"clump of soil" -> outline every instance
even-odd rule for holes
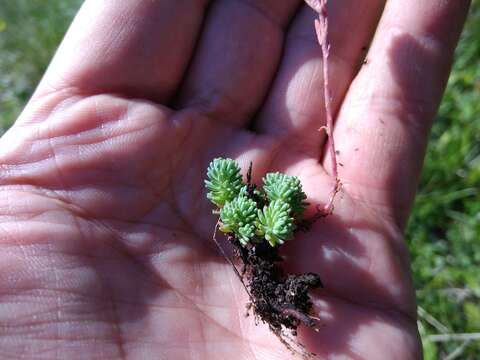
[[[312,273],[307,273],[298,275],[292,274],[285,274],[281,266],[282,259],[278,252],[278,247],[272,247],[265,240],[243,246],[233,233],[228,233],[227,238],[234,247],[234,257],[240,260],[242,267],[240,273],[232,261],[228,259],[239,277],[249,296],[250,301],[247,305],[248,310],[253,309],[254,317],[269,325],[270,329],[289,350],[306,358],[314,357],[316,354],[307,351],[302,345],[285,333],[284,329],[290,330],[294,338],[297,334],[297,328],[302,324],[317,331],[317,318],[311,315],[312,304],[309,293],[311,289],[324,288],[319,275]],[[214,237],[215,242],[219,245]]]
[[[299,275],[285,274],[280,265],[282,260],[278,253],[278,247],[272,247],[265,241],[247,246],[244,246],[230,233],[229,238],[235,249],[235,254],[241,261],[243,265],[241,273],[242,278],[246,280],[246,286],[250,295],[251,306],[256,316],[269,325],[270,329],[277,334],[281,334],[282,326],[293,331],[294,336],[300,323],[315,329],[316,323],[310,314],[312,304],[308,290],[323,287],[320,277],[314,273],[308,273]]]

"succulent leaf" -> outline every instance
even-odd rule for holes
[[[291,212],[291,208],[290,205],[282,200],[273,200],[270,204],[265,206],[262,210],[257,210],[256,233],[257,235],[265,237],[272,247],[283,244],[285,241],[290,240],[293,236],[293,232],[295,228],[293,217],[290,216]]]
[[[270,201],[282,200],[290,205],[291,209],[295,216],[301,216],[307,204],[305,201],[307,197],[303,191],[301,183],[299,178],[295,176],[290,176],[277,172],[275,173],[267,173],[263,180],[263,189]]]
[[[233,200],[240,192],[243,186],[239,165],[233,159],[215,158],[210,164],[207,171],[207,180],[205,180],[205,185],[208,190],[207,198],[213,203],[219,207],[223,206],[228,202]]]
[[[244,245],[250,241],[255,234],[255,221],[257,217],[257,206],[255,202],[242,194],[231,201],[226,203],[225,204],[220,211],[221,224],[220,229],[223,232],[233,232],[238,238],[240,242]]]

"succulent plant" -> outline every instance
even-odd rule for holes
[[[256,202],[246,197],[246,196],[242,194],[231,201],[226,203],[220,211],[220,217],[221,221],[220,230],[223,232],[232,232],[236,235],[240,242],[244,245],[250,241],[255,234],[255,221],[257,218],[257,206]]]
[[[273,247],[282,244],[293,237],[293,232],[295,228],[293,216],[291,218],[291,209],[290,205],[282,200],[278,199],[273,201],[262,209],[257,211],[256,232],[257,236],[263,236],[269,243]]]
[[[272,202],[277,200],[281,200],[290,205],[292,211],[296,217],[300,217],[304,210],[307,204],[305,201],[307,197],[303,191],[301,183],[298,177],[290,176],[277,172],[275,173],[267,173],[263,180],[263,189],[267,196],[269,201]]]
[[[240,169],[236,161],[231,159],[215,158],[210,164],[207,171],[207,179],[205,182],[206,187],[209,191],[207,195],[207,198],[219,207],[223,207],[226,203],[235,199],[239,194],[244,185],[242,182],[242,177],[240,173]]]
[[[268,173],[263,179],[263,188],[257,188],[253,184],[253,191],[242,180],[239,165],[233,159],[216,158],[211,162],[207,171],[207,179],[205,185],[209,191],[207,196],[219,209],[215,212],[220,214],[220,231],[227,233],[233,233],[243,246],[247,244],[253,239],[259,240],[264,239],[273,247],[280,245],[293,237],[293,233],[296,227],[295,222],[301,217],[306,205],[306,195],[298,178],[280,173]]]

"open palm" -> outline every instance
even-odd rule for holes
[[[15,126],[1,139],[0,330],[0,358],[77,359],[292,359],[292,355],[265,326],[244,315],[247,296],[230,267],[210,242],[216,220],[206,199],[203,180],[207,164],[216,156],[236,158],[245,170],[252,160],[255,182],[267,171],[282,171],[300,177],[312,205],[325,204],[334,181],[329,174],[329,158],[324,156],[325,136],[316,130],[324,124],[321,56],[313,30],[314,12],[296,0],[228,1],[92,0],[85,3],[37,91]],[[334,213],[285,246],[285,264],[292,272],[319,272],[326,288],[314,293],[314,310],[320,319],[320,331],[301,330],[298,339],[321,358],[381,359],[413,359],[421,356],[415,318],[415,305],[408,258],[402,234],[414,194],[429,127],[437,108],[449,69],[452,54],[469,1],[438,1],[387,0],[386,8],[383,0],[350,0],[331,3],[331,81],[337,118],[334,135],[338,145],[342,189],[336,199]],[[373,37],[366,64],[360,64]]]

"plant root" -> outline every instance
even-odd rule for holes
[[[303,325],[318,332],[317,324],[318,318],[311,316],[312,303],[309,294],[309,290],[323,287],[320,277],[312,272],[299,275],[284,274],[279,264],[282,260],[278,253],[278,248],[271,247],[265,239],[245,247],[237,240],[233,234],[229,234],[228,239],[235,249],[234,254],[242,263],[245,269],[243,276],[250,296],[250,302],[249,306],[253,311],[255,318],[267,324],[271,330],[290,351],[298,347],[294,352],[308,358],[312,356],[294,339],[290,338],[290,342],[285,336],[285,331],[290,331],[295,338],[298,326]]]

